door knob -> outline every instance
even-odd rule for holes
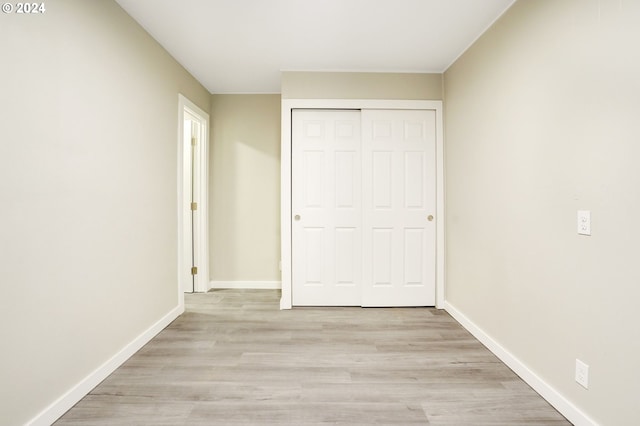
[[[301,217],[299,216],[301,215],[295,215],[294,218],[294,220],[299,221]]]
[[[434,217],[433,215],[429,215],[427,219],[429,220],[427,221],[433,221]]]

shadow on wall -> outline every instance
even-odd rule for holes
[[[280,95],[212,95],[212,136],[210,194],[211,209],[210,218],[211,276],[214,281],[280,281],[280,233]]]

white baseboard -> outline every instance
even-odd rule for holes
[[[78,402],[100,383],[119,367],[128,359],[180,315],[184,312],[184,305],[180,304],[118,352],[114,356],[99,367],[71,389],[46,408],[39,414],[26,424],[30,426],[49,426],[58,419]]]
[[[211,281],[209,287],[211,289],[282,289],[281,281]]]
[[[521,378],[572,423],[577,426],[597,426],[597,423],[579,409],[555,389],[539,377],[532,371],[521,361],[498,343],[490,336],[452,305],[445,300],[444,309],[468,331]]]

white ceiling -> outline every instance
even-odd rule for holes
[[[212,93],[280,93],[280,71],[431,72],[442,73],[461,54],[512,4],[515,0],[179,0],[115,0],[179,62]]]

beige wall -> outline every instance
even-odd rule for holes
[[[520,0],[468,51],[445,74],[445,137],[447,213],[447,300],[539,376],[596,421],[604,425],[633,425],[640,419],[639,389],[640,371],[635,365],[640,358],[640,319],[637,311],[640,298],[639,229],[632,226],[640,210],[640,77],[640,2],[564,0]],[[576,235],[576,210],[592,210],[592,237]],[[576,357],[590,365],[590,387],[587,391],[573,381]]]
[[[212,281],[280,281],[279,263],[280,259],[280,95],[211,95],[210,200],[210,273]]]
[[[3,304],[0,310],[0,423],[10,425],[25,424],[178,305],[177,274],[177,137],[178,95],[179,91],[208,111],[209,94],[112,1],[56,1],[40,16],[3,15],[0,19],[0,51],[3,57],[0,72],[0,241],[0,273]]]
[[[318,72],[283,72],[281,84],[282,99],[391,99],[414,100],[442,100],[442,74],[394,73]]]

